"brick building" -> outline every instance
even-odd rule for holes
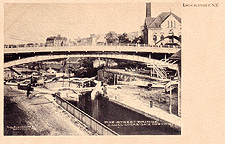
[[[142,30],[144,38],[144,42],[145,44],[154,45],[181,45],[181,28],[182,30],[181,23],[181,18],[171,12],[163,12],[156,17],[151,17],[151,3],[146,3],[146,16],[144,24],[144,26],[142,26]]]

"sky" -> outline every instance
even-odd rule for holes
[[[44,43],[47,37],[60,35],[72,40],[78,38],[87,37],[91,34],[105,34],[110,31],[114,31],[119,34],[125,32],[127,33],[141,30],[140,26],[141,27],[144,23],[145,16],[146,10],[146,2],[138,2],[134,3],[66,3],[54,3],[56,4],[48,3],[8,3],[4,4],[4,44],[14,44],[34,42],[40,43]],[[177,15],[181,17],[181,3],[152,3],[152,17],[156,17],[158,15],[162,12],[169,12],[170,10]]]

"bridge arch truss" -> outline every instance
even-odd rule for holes
[[[156,65],[160,67],[167,67],[174,70],[178,70],[178,65],[176,64],[170,63],[165,61],[153,59],[141,56],[136,55],[132,55],[120,53],[117,54],[113,53],[111,54],[70,54],[52,55],[41,55],[32,57],[24,58],[7,62],[4,63],[4,68],[11,67],[17,65],[33,62],[43,61],[47,60],[60,59],[64,59],[70,57],[93,57],[100,58],[98,57],[105,58],[116,59],[120,59],[134,61],[140,62],[144,63],[148,65]]]

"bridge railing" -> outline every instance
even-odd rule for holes
[[[118,134],[98,121],[90,116],[73,105],[64,99],[56,95],[55,96],[55,100],[57,104],[58,104],[78,119],[88,127],[100,135],[118,135]]]
[[[170,45],[172,46],[166,45],[156,45],[142,44],[124,43],[101,43],[93,44],[85,43],[71,44],[55,45],[49,45],[41,43],[38,43],[34,44],[26,44],[10,45],[6,45],[5,43],[4,48],[13,48],[30,47],[63,47],[74,46],[72,47],[77,46],[119,46],[134,47],[138,47],[155,48],[181,48],[181,46],[177,45]]]

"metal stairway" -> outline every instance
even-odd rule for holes
[[[167,79],[167,74],[163,67],[161,67],[158,65],[154,63],[153,66],[153,70],[156,72],[157,76],[161,78],[162,79]]]

